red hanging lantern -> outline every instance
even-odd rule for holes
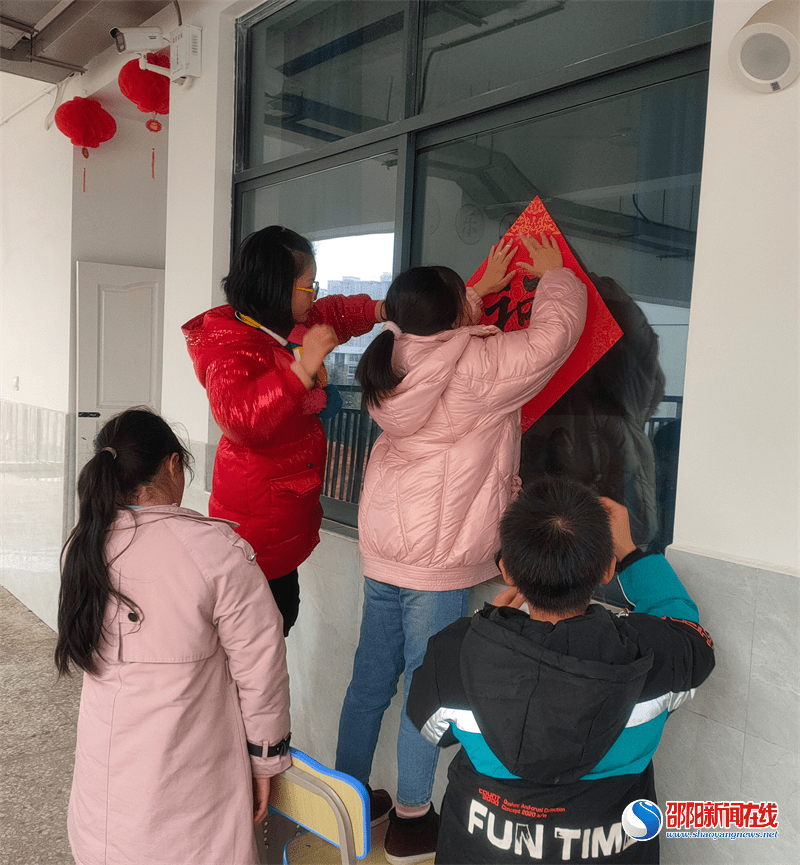
[[[84,148],[97,148],[99,144],[112,138],[116,133],[116,121],[96,100],[79,97],[74,98],[60,105],[55,114],[55,123],[58,129],[70,139],[72,144]],[[88,157],[88,152],[83,154]]]
[[[117,129],[115,120],[96,100],[80,97],[75,97],[59,106],[55,113],[55,123],[58,129],[71,140],[72,144],[81,147],[84,158],[88,158],[89,154],[88,148],[97,148],[99,144],[111,139],[116,133]],[[85,167],[84,167],[83,189],[85,192]]]
[[[118,74],[118,84],[123,95],[134,103],[140,111],[154,115],[146,122],[146,128],[150,131],[156,133],[162,130],[162,124],[155,118],[156,114],[169,114],[169,97],[170,77],[139,67],[139,59],[134,59],[124,65]],[[168,69],[170,65],[169,57],[149,52],[145,58],[149,64]],[[155,147],[153,147],[151,157],[151,175],[155,180]]]
[[[120,90],[124,96],[136,104],[139,110],[145,113],[152,113],[165,115],[169,113],[169,97],[170,77],[140,68],[138,59],[134,59],[125,64],[119,72],[118,81]],[[169,57],[149,52],[146,59],[149,64],[168,69],[170,65]]]

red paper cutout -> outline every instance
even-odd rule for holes
[[[564,266],[570,268],[587,287],[587,318],[584,330],[573,352],[539,394],[522,408],[521,417],[523,433],[537,420],[586,372],[619,340],[623,333],[599,295],[594,285],[579,265],[558,228],[538,196],[537,196],[508,230],[503,240],[511,240],[518,251],[509,267],[513,269],[519,261],[531,261],[526,248],[518,238],[521,234],[532,235],[539,241],[542,234],[555,237],[563,257]],[[499,293],[487,295],[484,299],[484,313],[480,323],[497,325],[507,332],[527,328],[535,291],[529,290],[533,278],[518,269],[508,288]],[[474,285],[484,273],[488,261],[484,261],[466,284]]]

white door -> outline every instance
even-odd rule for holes
[[[77,368],[76,477],[93,453],[93,440],[101,426],[113,415],[131,406],[144,405],[160,411],[162,366],[164,271],[159,269],[112,265],[78,261],[77,266]]]

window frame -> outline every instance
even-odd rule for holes
[[[250,58],[248,32],[253,25],[301,0],[270,0],[236,22],[236,64],[234,162],[232,181],[232,254],[241,242],[242,198],[245,193],[396,150],[398,158],[393,273],[401,272],[416,263],[422,226],[414,224],[414,182],[418,155],[429,149],[456,140],[560,112],[710,70],[711,21],[703,22],[592,57],[423,114],[413,114],[418,101],[422,17],[421,4],[412,0],[408,2],[404,28],[406,68],[405,83],[405,118],[366,132],[360,133],[264,164],[242,169],[248,139],[247,116],[248,103],[247,71]],[[325,529],[339,527],[348,537],[355,531],[357,504],[323,498]]]

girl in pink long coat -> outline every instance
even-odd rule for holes
[[[226,523],[180,507],[188,454],[165,421],[148,410],[128,410],[109,421],[97,436],[95,454],[79,477],[80,515],[63,557],[56,664],[61,675],[73,665],[85,671],[68,826],[73,854],[78,865],[251,865],[256,862],[252,824],[265,818],[271,777],[288,767],[289,697],[281,617],[250,546]]]

